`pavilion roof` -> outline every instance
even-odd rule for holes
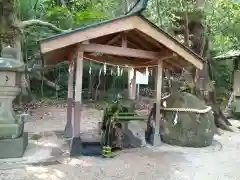
[[[157,60],[160,59],[164,60],[164,64],[165,68],[174,69],[172,70],[179,69],[192,65],[199,69],[203,69],[204,60],[190,49],[179,42],[173,37],[158,27],[141,15],[137,14],[126,15],[115,19],[110,20],[80,28],[64,33],[43,39],[39,42],[43,59],[45,65],[52,65],[68,59],[68,57],[80,47],[85,52],[84,57],[85,59],[119,65],[124,65],[133,66],[139,69],[143,67],[152,67],[157,65]]]

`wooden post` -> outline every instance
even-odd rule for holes
[[[140,98],[140,94],[139,96],[140,90],[140,84],[137,84],[137,100],[141,99]]]
[[[71,138],[73,134],[72,121],[73,102],[73,87],[74,71],[74,60],[73,60],[69,62],[69,67],[68,72],[69,70],[68,81],[68,90],[67,107],[67,120],[64,132],[64,137],[67,138]]]
[[[131,80],[132,82],[131,75],[131,69],[129,66],[128,71],[128,99],[131,99],[132,97],[132,85]],[[122,39],[122,46],[123,48],[127,48],[127,36],[125,32],[124,31],[121,35]]]
[[[156,80],[157,78],[156,97],[156,111],[155,128],[153,136],[152,143],[155,146],[159,146],[161,144],[160,129],[160,125],[161,117],[160,113],[161,99],[162,80],[163,70],[163,61],[159,59],[157,69],[157,73]]]
[[[136,98],[136,86],[137,88],[136,83],[136,70],[134,69],[132,83],[132,87],[131,100],[135,100]]]
[[[132,95],[132,85],[131,72],[131,68],[128,68],[128,99],[131,99]]]
[[[76,72],[75,91],[75,102],[74,109],[73,128],[73,133],[71,145],[70,150],[70,155],[73,156],[81,154],[82,144],[81,145],[80,132],[80,123],[82,107],[82,84],[83,68],[83,64],[84,52],[80,49],[78,49],[76,63]]]
[[[157,67],[154,67],[154,72],[153,70],[154,76],[154,96],[156,99],[157,91],[157,81],[158,71],[157,73],[158,69]]]

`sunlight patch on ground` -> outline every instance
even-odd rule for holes
[[[59,147],[59,144],[48,142],[46,142],[42,141],[44,142],[40,142],[36,141],[38,142],[34,142],[34,144],[39,145],[45,147]]]
[[[56,169],[52,169],[41,167],[35,167],[29,166],[25,168],[28,174],[29,173],[30,173],[34,175],[37,179],[44,179],[44,180],[46,179],[51,180],[49,179],[53,180],[64,179],[65,175],[66,174]]]
[[[78,166],[91,167],[92,165],[92,164],[87,162],[87,161],[82,160],[73,158],[69,158],[65,159],[63,162],[62,160],[62,164],[64,164],[74,166]]]
[[[19,158],[1,159],[0,160],[0,169],[9,169],[9,167],[20,167],[24,166],[28,164],[42,162],[47,160],[51,158],[53,158],[54,155],[53,152],[61,148],[61,147],[63,140],[60,140],[56,138],[54,134],[53,136],[48,136],[46,137],[44,136],[37,140],[38,141],[29,139],[29,143],[23,156],[24,157]],[[56,154],[59,154],[62,151],[60,150],[58,151],[60,152]]]
[[[0,159],[0,167],[1,169],[4,165],[8,165],[13,164],[13,165],[20,164],[32,163],[40,161],[46,159],[51,158],[51,154],[52,150],[53,149],[44,147],[33,145],[35,144],[29,144],[28,147],[25,152],[24,156],[20,158],[2,159]]]

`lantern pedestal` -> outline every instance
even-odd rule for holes
[[[24,122],[16,116],[12,106],[13,101],[20,92],[20,88],[17,85],[17,78],[19,69],[18,68],[22,67],[22,64],[17,64],[17,60],[6,58],[0,58],[0,158],[17,158],[22,156],[28,144],[28,134],[24,132]]]
[[[20,137],[12,139],[4,139],[0,140],[0,157],[1,159],[8,158],[17,158],[22,157],[28,144],[28,133],[24,132]]]
[[[17,118],[13,110],[12,106],[12,102],[16,96],[20,91],[20,88],[14,87],[0,87],[0,100],[1,104],[0,109],[0,158],[14,158],[21,157],[24,153],[25,150],[28,144],[28,135],[27,133],[23,133],[24,127],[24,122]]]

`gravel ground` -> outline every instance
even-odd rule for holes
[[[65,142],[61,139],[59,134],[53,133],[63,130],[66,116],[65,109],[57,108],[41,108],[34,110],[31,121],[26,123],[25,130],[30,133],[30,142],[27,150],[23,158],[3,160],[0,160],[0,180],[73,180],[77,179],[86,180],[142,180],[240,180],[240,160],[237,158],[240,151],[240,132],[233,133],[225,132],[220,136],[216,135],[215,140],[212,146],[205,148],[188,148],[176,147],[164,144],[159,147],[147,147],[136,149],[125,150],[121,152],[113,159],[105,159],[94,157],[89,157],[69,158]],[[92,109],[84,108],[82,116],[84,126],[81,127],[82,132],[91,130],[97,127],[97,122],[101,120],[102,112]],[[236,121],[232,121],[234,125],[239,123]],[[46,163],[38,163],[42,161]]]

